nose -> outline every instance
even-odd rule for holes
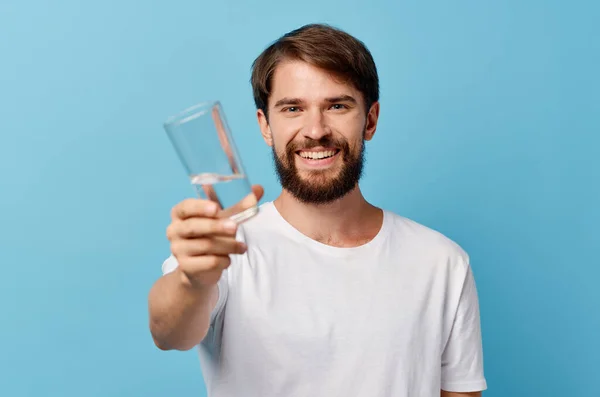
[[[314,110],[308,114],[308,116],[306,119],[306,124],[303,133],[304,137],[310,139],[314,140],[318,140],[327,135],[331,134],[331,130],[327,124],[327,120],[323,114],[320,110]]]

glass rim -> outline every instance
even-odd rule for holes
[[[188,122],[204,115],[211,109],[216,106],[220,106],[220,100],[208,100],[206,101],[200,102],[185,109],[167,118],[167,119],[164,123],[165,127],[179,125]]]

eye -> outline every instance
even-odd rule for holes
[[[299,109],[298,107],[292,106],[291,107],[287,107],[282,109],[283,112],[289,112],[293,113],[298,111]]]
[[[345,105],[341,104],[334,104],[330,107],[335,110],[342,110],[348,108]]]

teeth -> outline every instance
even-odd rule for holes
[[[301,152],[299,153],[301,157],[309,159],[321,159],[333,156],[336,152],[332,150],[329,151],[313,152]]]

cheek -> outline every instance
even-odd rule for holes
[[[274,140],[273,148],[275,152],[279,157],[283,157],[284,156],[286,152],[286,148],[285,144],[283,144],[276,140],[275,142]]]
[[[298,133],[302,131],[305,126],[306,122],[305,118],[301,115],[297,115],[296,117],[286,117],[282,115],[278,114],[273,114],[272,118],[270,123],[272,132],[281,138],[279,140],[292,140]]]
[[[273,144],[277,152],[281,152],[294,138],[296,134],[293,129],[289,126],[279,122],[280,123],[271,123],[270,127]]]
[[[278,135],[273,134],[272,139],[272,149],[278,157],[282,158],[286,156],[287,148],[289,141],[285,139],[285,137]]]
[[[365,127],[366,119],[359,115],[345,115],[341,117],[332,117],[327,121],[332,130],[337,132],[350,142],[354,142],[358,138],[362,139]]]

